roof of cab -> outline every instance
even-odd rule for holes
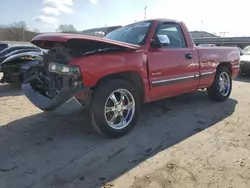
[[[176,22],[176,23],[180,22],[180,21],[173,19],[160,18],[156,18],[154,19],[142,20],[145,21],[152,21],[165,22]]]

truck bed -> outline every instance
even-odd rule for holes
[[[216,71],[216,67],[217,67],[219,63],[231,63],[232,65],[232,67],[239,67],[239,50],[235,47],[196,47],[197,52],[199,57],[200,63],[200,72],[215,71]],[[232,74],[232,78],[234,78],[238,75],[237,74],[233,72]]]

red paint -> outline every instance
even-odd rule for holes
[[[195,47],[195,46],[187,28],[183,22],[181,22],[170,20],[164,20],[168,22],[171,21],[179,25],[183,33],[187,46],[186,48],[172,49],[165,48],[157,49],[151,48],[151,42],[158,24],[163,20],[154,20],[147,39],[145,45],[141,46],[95,37],[69,34],[52,34],[40,35],[34,38],[32,42],[37,45],[41,46],[48,41],[52,45],[56,42],[67,42],[72,39],[87,41],[99,42],[105,44],[120,46],[131,49],[137,49],[133,52],[112,53],[95,55],[74,59],[68,64],[72,65],[76,65],[80,67],[82,74],[84,85],[91,87],[95,86],[98,81],[105,76],[116,73],[127,71],[132,71],[139,74],[143,82],[145,90],[145,102],[181,94],[194,91],[200,88],[210,87],[214,79],[217,66],[221,63],[229,63],[232,68],[232,77],[234,78],[238,75],[239,69],[239,53],[237,48],[229,47]],[[152,86],[152,82],[167,79],[172,79],[180,77],[185,77],[203,74],[211,74],[197,79],[192,79],[182,82],[153,87]],[[184,54],[192,54],[192,59],[186,59]]]

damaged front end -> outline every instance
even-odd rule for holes
[[[27,98],[35,105],[43,111],[53,111],[62,114],[73,112],[83,107],[83,105],[88,106],[91,97],[89,87],[84,86],[80,68],[77,66],[69,66],[69,63],[75,58],[83,58],[86,56],[114,52],[135,51],[141,47],[138,45],[112,40],[103,38],[77,34],[64,34],[55,33],[53,34],[41,34],[32,39],[31,43],[43,49],[50,50],[42,56],[43,60],[39,61],[39,66],[33,67],[36,71],[31,71],[31,73],[22,85],[22,89]]]
[[[81,73],[80,68],[76,66],[69,66],[68,64],[72,57],[68,52],[61,48],[56,48],[51,50],[46,54],[44,54],[43,59],[40,63],[36,68],[36,72],[33,72],[33,75],[26,79],[22,85],[22,89],[27,98],[32,102],[35,106],[44,111],[53,111],[59,114],[69,114],[75,112],[83,107],[82,103],[75,97],[78,93],[84,91]]]

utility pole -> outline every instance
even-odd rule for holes
[[[203,21],[201,21],[201,24],[200,31],[202,31]]]
[[[147,6],[145,6],[144,10],[145,10],[144,14],[144,18],[146,21],[147,10]]]

